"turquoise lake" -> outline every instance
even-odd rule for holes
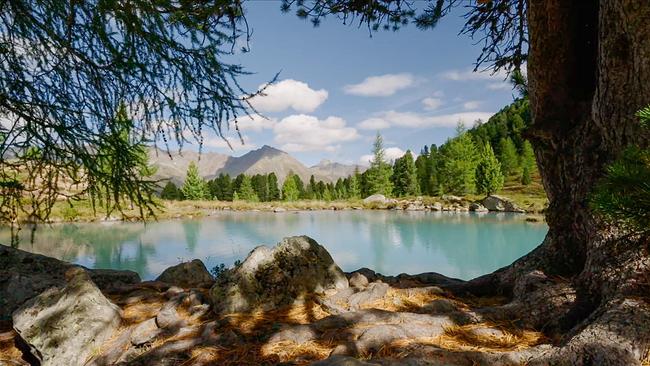
[[[337,263],[346,271],[367,267],[384,274],[438,272],[451,277],[469,279],[495,270],[510,263],[528,252],[541,243],[547,231],[546,224],[524,222],[524,216],[518,214],[378,211],[310,211],[277,213],[265,212],[229,212],[225,211],[206,218],[138,223],[120,223],[62,224],[39,227],[32,242],[27,228],[22,230],[19,248],[95,268],[127,269],[137,271],[143,279],[153,279],[169,266],[195,258],[202,259],[208,268],[223,263],[230,266],[236,259],[243,259],[252,248],[261,244],[273,245],[285,236],[306,235],[311,236],[328,249]],[[6,243],[9,237],[6,231],[1,231],[0,241]]]

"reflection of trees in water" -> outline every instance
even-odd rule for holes
[[[155,253],[154,245],[146,245],[140,242],[140,236],[145,230],[144,224],[112,223],[110,224],[70,224],[44,225],[37,227],[32,243],[29,231],[21,233],[19,248],[30,252],[46,255],[70,262],[82,262],[86,259],[92,259],[95,263],[90,267],[99,268],[130,269],[142,274],[146,271],[147,256]],[[134,253],[129,253],[126,249],[129,244],[133,245]],[[0,239],[7,234],[3,229],[0,233]]]
[[[201,221],[197,220],[183,220],[181,224],[185,237],[186,244],[189,252],[194,253],[198,243],[199,232],[201,228]]]

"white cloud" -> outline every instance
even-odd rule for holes
[[[377,117],[372,118],[374,124],[379,125],[381,124],[393,127],[424,128],[439,127],[455,127],[460,120],[467,125],[471,125],[475,121],[479,119],[486,121],[494,114],[489,112],[484,112],[474,111],[432,116],[411,112],[399,112],[391,110],[380,113]]]
[[[471,69],[464,70],[450,70],[443,73],[441,75],[444,79],[456,81],[486,80],[499,80],[504,81],[507,77],[507,73],[504,71],[500,71],[496,73],[489,71],[475,72]]]
[[[258,114],[251,115],[243,116],[237,119],[237,125],[240,131],[250,131],[259,132],[265,129],[272,129],[277,122],[276,120],[271,118],[267,118]]]
[[[224,139],[218,136],[211,136],[203,138],[203,146],[213,148],[230,150],[232,148],[233,151],[237,151],[248,150],[258,147],[250,141],[252,140],[247,136],[243,134],[242,138],[244,141],[243,145],[239,137],[227,138],[230,143],[230,147]]]
[[[487,88],[491,90],[500,90],[511,89],[512,87],[513,86],[509,83],[504,81],[505,82],[499,82],[491,83],[487,85]]]
[[[260,90],[267,86],[262,95],[256,96],[250,99],[251,104],[260,112],[279,112],[291,108],[299,112],[312,112],[322,104],[328,97],[328,93],[325,89],[315,90],[309,87],[307,83],[290,79],[286,79],[277,83],[269,85],[264,84],[259,87]]]
[[[292,115],[282,119],[274,127],[275,141],[281,145],[281,149],[292,152],[299,151],[335,151],[341,142],[346,142],[355,140],[360,137],[356,129],[351,127],[347,127],[345,121],[341,118],[331,116],[321,121],[317,117],[301,114],[299,115]]]
[[[433,98],[429,97],[422,100],[422,104],[423,104],[425,110],[435,110],[437,109],[443,104],[441,99],[439,98]]]
[[[358,124],[359,129],[370,130],[376,130],[385,129],[390,127],[390,125],[386,120],[379,118],[371,118],[364,120]]]
[[[397,147],[390,147],[385,149],[385,158],[386,162],[390,162],[391,163],[395,160],[402,157],[407,152]],[[372,160],[375,157],[371,154],[367,154],[369,155],[364,155],[359,159],[359,163],[365,165],[369,165]],[[412,153],[413,157],[416,159],[417,155]]]
[[[362,96],[389,96],[394,94],[398,91],[409,87],[413,85],[415,81],[413,75],[406,73],[399,74],[388,74],[377,76],[368,77],[360,83],[356,84],[346,85],[343,90],[347,94]]]
[[[463,104],[463,108],[466,110],[475,110],[479,108],[481,104],[481,102],[479,101],[468,101]]]

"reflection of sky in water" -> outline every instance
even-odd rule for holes
[[[212,217],[200,219],[152,222],[147,224],[131,223],[67,224],[39,227],[34,243],[30,243],[27,234],[22,239],[21,249],[48,255],[96,268],[130,269],[139,272],[144,279],[152,279],[169,266],[195,258],[203,260],[208,268],[223,263],[229,265],[238,259],[243,259],[252,248],[260,244],[273,245],[287,235],[309,235],[326,247],[340,266],[347,271],[365,267],[387,274],[437,272],[453,277],[468,279],[490,272],[508,264],[528,252],[541,242],[547,230],[546,225],[526,223],[521,215],[505,214],[492,214],[374,211],[314,211],[296,213],[224,212]],[[9,233],[0,230],[0,240],[6,241]]]

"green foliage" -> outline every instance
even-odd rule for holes
[[[195,162],[191,162],[188,167],[185,180],[181,190],[184,198],[188,200],[200,200],[207,199],[209,194],[207,185],[201,176],[200,176],[197,164]]]
[[[605,176],[601,179],[592,193],[590,201],[591,207],[607,221],[618,224],[634,233],[650,233],[650,149],[637,146],[630,146],[623,151],[621,157],[615,161],[607,168]],[[637,113],[640,125],[646,129],[650,125],[650,105]]]
[[[278,185],[278,179],[275,173],[271,172],[273,173],[268,174],[267,178],[268,192],[268,200],[271,201],[279,201],[281,198],[281,192]]]
[[[256,194],[260,201],[264,202],[269,201],[269,194],[268,179],[266,175],[256,174],[251,179],[252,186]]]
[[[478,155],[477,147],[468,132],[459,129],[458,135],[454,138],[447,141],[440,149],[440,177],[439,179],[443,192],[461,195],[469,194],[475,192],[475,170],[477,165]]]
[[[80,215],[77,209],[71,205],[69,205],[64,208],[63,209],[61,213],[64,220],[67,221],[73,221],[79,217]]]
[[[28,157],[3,154],[0,158],[0,181],[10,181],[11,167],[19,166],[25,178],[18,196],[26,198],[30,204],[12,203],[13,209],[24,210],[34,220],[46,220],[61,193],[100,202],[107,212],[137,205],[142,218],[152,213],[155,206],[153,194],[158,187],[142,170],[136,169],[130,163],[140,158],[135,137],[142,141],[155,138],[167,141],[174,138],[181,145],[191,135],[200,141],[200,131],[215,130],[219,135],[223,124],[238,116],[252,112],[242,95],[250,94],[239,86],[238,77],[248,73],[240,66],[227,61],[237,41],[248,35],[241,1],[183,2],[128,2],[91,0],[78,2],[44,0],[27,2],[3,2],[1,6],[0,49],[3,65],[0,69],[0,119],[4,120],[0,132],[6,137],[0,141],[0,151],[24,152],[33,147],[40,151],[41,164],[30,164]],[[112,121],[116,112],[122,117],[125,104],[130,115],[139,116],[130,128],[133,133],[127,147],[120,122]],[[70,192],[69,186],[86,188]],[[0,208],[0,221],[7,218]]]
[[[520,164],[522,168],[522,172],[521,183],[526,186],[532,182],[532,175],[536,170],[536,160],[532,146],[529,141],[525,141],[523,147]]]
[[[173,182],[169,181],[168,181],[161,191],[161,195],[160,195],[162,199],[171,200],[179,200],[183,198],[183,196],[182,192]]]
[[[297,201],[300,197],[300,192],[297,187],[296,180],[293,174],[289,174],[285,179],[282,189],[282,195],[284,201]]]
[[[511,138],[505,138],[500,141],[500,153],[499,160],[501,165],[501,169],[505,177],[515,173],[519,166],[519,159],[516,148]]]
[[[233,184],[231,179],[229,175],[221,173],[218,177],[208,182],[208,188],[212,199],[223,201],[233,201]]]
[[[411,151],[409,150],[400,158],[396,159],[394,163],[392,179],[393,185],[393,193],[398,197],[419,195],[420,193],[415,163]]]
[[[259,202],[259,198],[252,185],[252,179],[248,176],[244,175],[240,185],[236,192],[238,200],[253,202]]]
[[[373,159],[371,162],[370,167],[366,172],[367,195],[380,194],[387,196],[392,195],[393,186],[391,181],[392,169],[390,165],[385,160],[385,151],[383,145],[383,138],[378,132],[373,147]]]
[[[488,142],[484,147],[481,156],[480,161],[476,169],[476,193],[490,195],[497,192],[503,188],[504,180],[499,161],[498,161],[490,144]]]
[[[153,195],[155,188],[154,182],[148,179],[156,172],[154,168],[148,165],[148,159],[147,148],[143,141],[136,141],[133,135],[134,122],[129,118],[125,104],[120,104],[115,116],[109,124],[108,131],[101,136],[98,142],[95,165],[97,175],[90,181],[88,188],[93,198],[97,198],[106,208],[108,217],[114,209],[123,212],[122,208],[127,204],[135,204],[140,208],[148,207],[152,214],[151,208],[154,204]],[[44,149],[30,147],[26,152],[25,160],[44,159]],[[124,177],[138,177],[130,179]]]
[[[347,184],[347,193],[348,193],[347,197],[350,198],[360,198],[361,196],[361,192],[360,175],[358,167],[356,169],[355,167],[355,171],[349,178]]]
[[[650,230],[650,150],[632,146],[625,150],[622,156],[608,167],[605,176],[597,186],[591,197],[591,205],[593,209],[608,221],[619,224],[628,229],[635,231],[642,231],[646,232]]]

